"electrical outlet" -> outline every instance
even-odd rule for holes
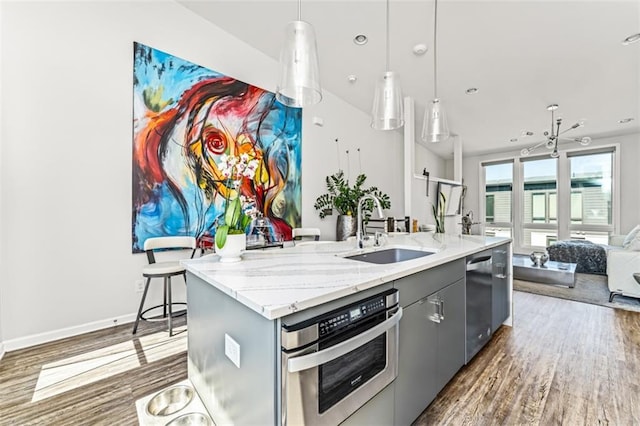
[[[144,291],[144,280],[140,279],[141,280],[136,280],[134,283],[134,291],[138,293],[140,293]]]
[[[236,367],[240,368],[240,345],[231,337],[225,333],[225,354],[236,366]]]

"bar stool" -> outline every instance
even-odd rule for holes
[[[320,229],[316,228],[292,228],[292,237],[294,241],[303,240],[307,240],[311,239],[314,241],[319,241],[321,233]]]
[[[150,311],[162,307],[163,311],[162,319],[166,318],[169,332],[169,336],[173,336],[172,327],[172,318],[186,314],[186,309],[177,312],[173,312],[173,305],[187,305],[183,302],[177,303],[172,302],[171,281],[171,277],[182,275],[186,282],[185,266],[180,265],[179,261],[168,261],[156,262],[154,252],[159,250],[176,249],[189,249],[193,250],[190,258],[194,257],[196,250],[196,238],[187,236],[172,236],[170,237],[160,237],[148,238],[144,244],[144,249],[147,255],[149,264],[143,268],[143,276],[147,278],[134,326],[132,334],[136,334],[138,326],[139,320],[149,321],[160,320],[160,318],[150,318],[144,316]],[[149,287],[152,278],[163,278],[164,288],[164,299],[162,304],[151,307],[143,311],[145,301]]]

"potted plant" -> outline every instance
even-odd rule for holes
[[[332,214],[335,209],[338,213],[336,240],[345,240],[348,236],[355,235],[356,230],[355,217],[357,213],[358,201],[365,195],[371,194],[379,200],[383,209],[390,209],[390,200],[388,195],[382,192],[376,187],[362,188],[366,179],[366,174],[360,174],[357,178],[352,187],[347,179],[345,179],[343,170],[325,178],[327,192],[317,198],[314,205],[315,209],[319,211],[320,218],[324,218],[328,215]],[[366,200],[362,207],[363,219],[366,223],[370,217],[374,206],[372,200]]]
[[[225,155],[221,156],[218,167],[223,175],[227,180],[227,186],[234,189],[226,192],[224,215],[216,226],[215,242],[216,252],[221,256],[221,262],[233,262],[241,260],[240,255],[246,247],[246,237],[245,232],[252,219],[251,215],[245,209],[243,198],[239,193],[240,184],[245,179],[253,179],[258,165],[258,160],[249,158],[248,154],[243,154],[239,157]]]

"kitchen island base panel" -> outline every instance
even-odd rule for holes
[[[210,415],[216,424],[280,424],[278,405],[276,390],[280,385],[279,357],[277,360],[275,348],[279,348],[277,328],[280,321],[269,321],[253,310],[239,303],[200,278],[188,273],[187,278],[188,319],[189,327],[188,352],[188,376]],[[225,354],[225,333],[233,338],[240,345],[240,365],[239,369]]]

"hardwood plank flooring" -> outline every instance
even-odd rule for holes
[[[628,425],[640,425],[640,313],[620,310],[521,292],[514,292],[515,323],[513,328],[501,327],[490,342],[467,366],[463,367],[415,422],[414,425],[530,425],[593,425],[597,424]]]
[[[0,362],[0,425],[137,425],[136,400],[185,379],[187,375],[185,317],[173,321],[178,325],[178,332],[170,339],[163,323],[141,323],[136,336],[131,335],[132,324],[126,324],[46,344],[7,353]]]
[[[514,292],[515,328],[502,327],[484,349],[454,377],[416,421],[414,425],[521,425],[640,424],[640,313],[618,310],[527,293]],[[137,425],[136,400],[185,379],[187,375],[186,352],[180,345],[187,333],[169,338],[162,324],[143,324],[135,339],[131,334],[131,323],[9,353],[0,362],[0,425]],[[67,371],[54,371],[42,382],[43,371],[67,366],[79,370],[71,386],[63,379],[71,374]],[[136,361],[129,367],[99,360],[106,354],[127,362]],[[56,390],[56,377],[64,383]],[[38,389],[39,376],[44,388]]]

